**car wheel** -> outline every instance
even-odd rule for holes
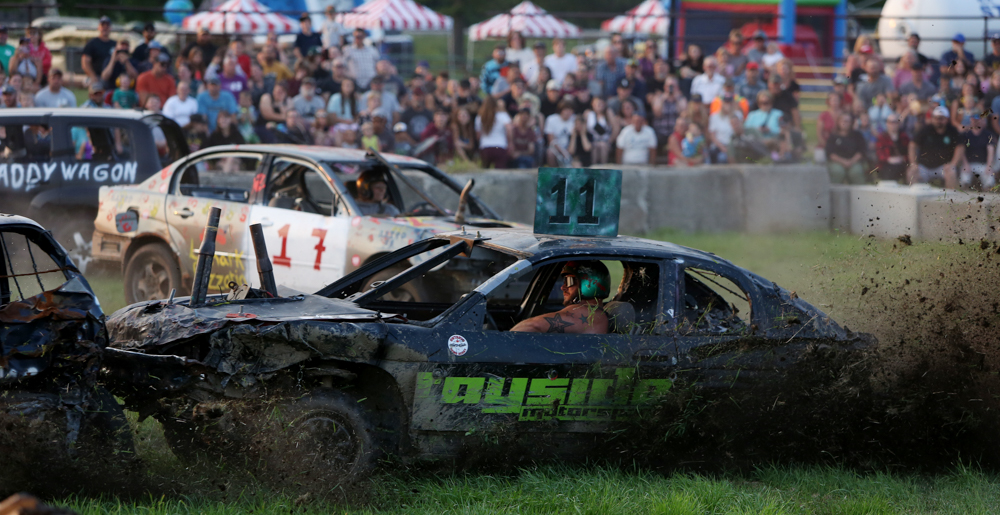
[[[396,289],[383,295],[382,299],[387,301],[400,302],[425,302],[430,299],[424,288],[422,280],[412,280]],[[373,283],[388,280],[406,269],[405,267],[395,266],[372,275],[366,282],[362,291],[367,291]]]
[[[365,478],[374,470],[383,453],[383,447],[377,434],[376,417],[357,398],[344,392],[335,390],[320,390],[295,400],[283,413],[280,436],[273,444],[267,461],[278,477],[283,477],[293,484],[298,484],[306,480],[323,484],[349,484]]]
[[[180,269],[171,251],[165,245],[158,243],[152,243],[144,246],[134,253],[126,265],[124,283],[126,301],[130,304],[143,301],[167,299],[172,289],[182,292]]]

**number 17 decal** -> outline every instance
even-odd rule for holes
[[[327,229],[314,228],[312,231],[312,236],[319,238],[319,241],[314,248],[317,251],[314,266],[315,270],[321,270],[321,257],[326,248],[324,244],[325,237],[327,233]]]

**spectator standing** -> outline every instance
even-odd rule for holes
[[[176,94],[168,98],[163,107],[163,114],[176,122],[179,126],[184,127],[190,123],[191,116],[198,112],[198,101],[189,95],[191,93],[189,84],[185,82],[181,82],[176,88]]]
[[[885,94],[880,94],[875,97],[874,104],[868,110],[869,119],[873,130],[876,134],[880,134],[886,130],[886,121],[895,114],[888,104]]]
[[[77,106],[75,95],[68,89],[62,87],[63,72],[57,68],[53,68],[49,74],[49,82],[48,86],[40,90],[35,94],[34,101],[34,106],[50,108],[75,107]]]
[[[30,79],[33,83],[40,84],[42,76],[42,64],[39,58],[31,54],[30,40],[27,38],[22,38],[17,49],[9,62],[12,67],[12,72],[20,75],[25,78]]]
[[[310,52],[314,48],[323,49],[323,42],[320,34],[313,32],[311,18],[308,13],[302,13],[299,18],[300,30],[296,37],[293,47],[293,52],[297,61],[302,61]]]
[[[346,77],[341,84],[340,91],[332,95],[329,100],[326,107],[327,114],[330,119],[332,124],[349,124],[354,122],[360,110],[358,96],[355,90],[354,81]],[[262,98],[262,113],[265,112]]]
[[[909,142],[909,138],[905,132],[901,131],[901,124],[899,116],[894,115],[886,121],[886,131],[880,134],[876,142],[876,153],[878,165],[877,170],[879,180],[904,180],[906,176],[907,164],[906,160]]]
[[[931,123],[924,126],[909,144],[907,179],[909,183],[926,182],[938,178],[943,179],[946,188],[955,189],[958,185],[957,169],[964,157],[965,146],[960,145],[960,135],[956,128],[949,122],[950,114],[948,109],[942,106],[938,106],[933,109]]]
[[[169,64],[170,59],[169,55],[160,52],[157,56],[157,61],[152,69],[139,75],[136,84],[136,89],[140,98],[140,102],[144,105],[147,98],[152,95],[159,97],[164,107],[168,99],[174,96],[176,92],[176,84],[173,78],[168,72],[167,68]]]
[[[954,65],[955,62],[960,61],[964,62],[966,68],[971,68],[975,61],[973,54],[964,48],[966,39],[962,33],[958,33],[952,38],[951,49],[943,53],[940,60],[940,67],[942,75],[947,73],[949,68]]]
[[[920,101],[925,102],[935,95],[937,91],[935,87],[924,79],[924,68],[915,66],[911,70],[911,74],[910,81],[902,84],[898,90],[901,95],[906,95],[915,94]]]
[[[659,147],[665,147],[675,127],[677,118],[683,113],[686,107],[686,101],[680,93],[679,87],[676,77],[671,76],[666,80],[663,90],[651,97],[652,117],[652,127],[657,136]]]
[[[624,68],[626,63],[625,59],[618,57],[617,51],[612,45],[605,49],[604,59],[598,63],[595,73],[595,78],[599,83],[601,87],[601,96],[606,97],[611,97],[615,95],[617,88],[621,81],[625,76]]]
[[[762,30],[758,29],[753,36],[753,42],[751,47],[747,49],[746,54],[747,64],[752,63],[756,63],[759,68],[763,63],[763,57],[766,53],[767,38],[766,33]],[[748,97],[746,98],[756,98],[754,97]]]
[[[549,116],[545,119],[544,130],[548,144],[546,155],[546,161],[549,166],[568,166],[572,159],[572,155],[569,151],[570,141],[574,127],[574,117],[572,105],[569,101],[562,100],[557,107],[557,113]]]
[[[991,73],[1000,70],[1000,33],[993,33],[991,37],[991,53],[984,58],[983,62],[986,66],[989,73]]]
[[[380,58],[379,51],[372,46],[365,45],[365,30],[358,28],[353,31],[353,38],[352,45],[346,48],[344,52],[344,60],[348,67],[348,73],[355,81],[357,87],[361,90],[366,90],[372,78],[377,74],[376,65]]]
[[[700,94],[703,103],[707,105],[711,103],[713,99],[721,93],[726,79],[720,74],[716,73],[718,64],[714,57],[709,57],[704,60],[704,73],[695,77],[692,82],[691,89],[691,95]]]
[[[151,23],[146,23],[142,32],[143,42],[136,46],[131,56],[138,62],[144,62],[149,60],[149,49],[157,34],[155,24]],[[160,52],[165,53],[169,56],[169,52],[160,45]]]
[[[548,67],[552,75],[551,78],[561,85],[567,74],[576,72],[578,68],[577,60],[575,56],[566,52],[565,41],[561,38],[555,38],[552,43],[553,53],[544,57],[543,63],[545,67]],[[620,66],[616,69],[621,70],[624,66]]]
[[[4,25],[0,25],[0,65],[2,65],[3,70],[10,74],[11,70],[9,63],[11,58],[14,54],[16,49],[8,43],[8,28]]]
[[[131,58],[129,50],[129,40],[123,39],[118,41],[114,54],[103,62],[103,68],[101,72],[101,80],[103,80],[107,89],[111,89],[115,86],[116,79],[119,79],[123,74],[127,74],[131,80],[134,80],[138,75]]]
[[[320,96],[316,95],[316,87],[315,80],[311,77],[305,77],[302,82],[299,94],[292,99],[292,103],[293,107],[303,119],[304,123],[311,125],[313,123],[316,113],[323,110],[326,104]]]
[[[657,139],[653,130],[646,125],[645,118],[635,112],[627,126],[623,127],[616,139],[617,155],[617,162],[623,164],[654,164],[656,160]]]
[[[506,54],[507,61],[511,63],[518,63],[522,68],[528,63],[534,60],[534,55],[531,49],[525,47],[525,41],[520,31],[510,31],[508,35],[508,40]]]
[[[88,78],[88,82],[92,83],[101,79],[100,75],[106,60],[112,57],[113,52],[116,47],[116,42],[110,39],[111,25],[111,20],[107,16],[103,16],[99,19],[98,30],[98,36],[88,41],[83,50],[81,58],[81,67]]]
[[[508,67],[505,49],[502,45],[497,45],[492,52],[492,59],[484,64],[481,71],[480,77],[481,87],[484,94],[491,95],[496,81],[501,78],[504,69]]]
[[[860,99],[863,106],[871,106],[876,95],[881,94],[887,95],[894,90],[892,82],[888,77],[883,74],[882,68],[882,64],[877,57],[870,57],[866,63],[867,78],[856,85],[855,92]]]
[[[481,160],[484,168],[492,166],[499,169],[507,168],[508,162],[508,130],[511,120],[506,111],[499,109],[497,100],[488,95],[480,108],[479,113],[475,121],[475,127],[479,140]]]
[[[604,164],[609,162],[609,157],[612,135],[614,129],[608,109],[604,100],[599,97],[594,97],[591,102],[592,110],[585,111],[586,127],[591,137],[591,145],[593,149],[592,162],[598,164]]]
[[[766,90],[767,86],[760,78],[759,64],[755,61],[750,60],[747,65],[743,76],[738,80],[736,90],[737,95],[746,99],[748,103],[747,107],[748,111],[757,109],[756,101],[757,95],[760,91]]]
[[[321,29],[321,44],[323,48],[330,48],[332,47],[339,48],[343,45],[342,36],[346,31],[346,28],[336,20],[336,9],[334,5],[328,5],[325,10],[325,19]]]
[[[219,77],[212,77],[206,81],[207,86],[205,91],[199,94],[197,98],[198,106],[198,113],[204,116],[207,121],[209,132],[214,132],[216,127],[216,122],[219,112],[225,112],[231,114],[236,114],[239,110],[235,97],[231,93],[223,91]]]
[[[847,113],[841,113],[838,119],[836,131],[830,135],[827,141],[825,150],[831,182],[835,184],[865,184],[864,162],[867,146],[865,139],[859,132],[853,129],[853,117]]]
[[[182,55],[190,56],[192,49],[197,48],[200,50],[203,64],[212,59],[216,56],[218,48],[212,41],[212,37],[207,26],[200,26],[197,31],[196,39],[184,48]],[[213,124],[215,120],[208,120],[209,125]]]
[[[546,55],[546,46],[544,42],[538,41],[532,46],[532,59],[522,61],[521,65],[523,77],[532,88],[537,88],[537,82],[541,68],[546,66],[544,62]]]
[[[971,116],[969,130],[962,134],[959,146],[965,147],[965,162],[960,173],[960,184],[964,187],[971,187],[974,176],[978,178],[982,190],[987,191],[995,185],[996,142],[997,136],[986,128],[986,123],[977,113]]]

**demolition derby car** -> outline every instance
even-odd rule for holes
[[[119,263],[124,272],[125,294],[128,302],[168,298],[171,291],[190,292],[197,259],[196,251],[211,208],[222,207],[223,213],[210,291],[225,291],[231,281],[240,284],[252,281],[254,265],[247,226],[256,223],[263,225],[278,284],[305,291],[314,291],[377,257],[438,232],[454,230],[465,224],[470,227],[505,227],[510,225],[496,221],[497,214],[454,180],[424,161],[407,157],[336,148],[283,145],[242,145],[213,147],[185,157],[136,186],[102,187],[93,243],[93,259]],[[375,279],[379,280],[393,276],[397,269]],[[428,292],[410,291],[406,295],[422,295]]]
[[[0,214],[0,455],[4,464],[0,469],[0,492],[26,488],[35,480],[76,480],[77,465],[86,460],[89,467],[102,463],[114,469],[128,460],[118,460],[115,453],[131,451],[131,437],[122,409],[108,391],[97,384],[103,353],[108,341],[105,318],[97,298],[86,280],[51,234],[33,221],[19,216]]]
[[[204,286],[191,297],[138,303],[112,314],[108,324],[114,342],[116,391],[131,408],[161,421],[170,444],[178,455],[255,456],[263,463],[281,462],[288,477],[315,477],[316,471],[334,471],[339,480],[360,477],[385,455],[424,460],[454,457],[515,441],[528,444],[532,456],[599,454],[609,436],[649,407],[683,390],[735,392],[782,376],[814,353],[846,352],[872,344],[870,336],[851,333],[795,294],[711,254],[664,242],[624,236],[569,236],[534,233],[527,229],[467,229],[434,235],[376,259],[311,295],[283,289],[238,289],[226,295],[205,295]],[[547,332],[511,331],[527,320],[563,309],[573,281],[567,274],[585,264],[596,270],[598,261],[608,271],[589,292],[592,317],[607,321],[596,334],[569,334],[566,322],[549,323]],[[396,295],[404,288],[427,289],[448,282],[453,270],[487,271],[485,282],[429,300]],[[273,284],[263,263],[261,285]],[[561,212],[548,220],[562,221],[570,217]]]

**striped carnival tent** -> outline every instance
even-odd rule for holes
[[[579,27],[549,14],[543,9],[526,0],[513,8],[509,13],[499,14],[488,20],[472,25],[469,29],[469,40],[476,41],[491,38],[506,38],[511,31],[520,32],[525,38],[578,37],[581,33]]]
[[[601,26],[602,30],[609,32],[616,32],[624,34],[643,34],[666,35],[669,27],[669,13],[660,0],[647,0],[636,7],[630,10],[624,15],[620,15],[604,21]]]
[[[228,0],[212,10],[198,13],[185,17],[182,22],[182,29],[193,31],[206,26],[212,34],[264,34],[272,30],[278,34],[299,32],[299,23],[289,17],[272,12],[269,8],[255,0]]]
[[[451,17],[436,12],[411,0],[373,0],[356,7],[350,11],[338,14],[337,21],[347,27],[354,28],[371,29],[380,28],[386,30],[409,30],[437,31],[450,30],[453,25],[453,21]]]

